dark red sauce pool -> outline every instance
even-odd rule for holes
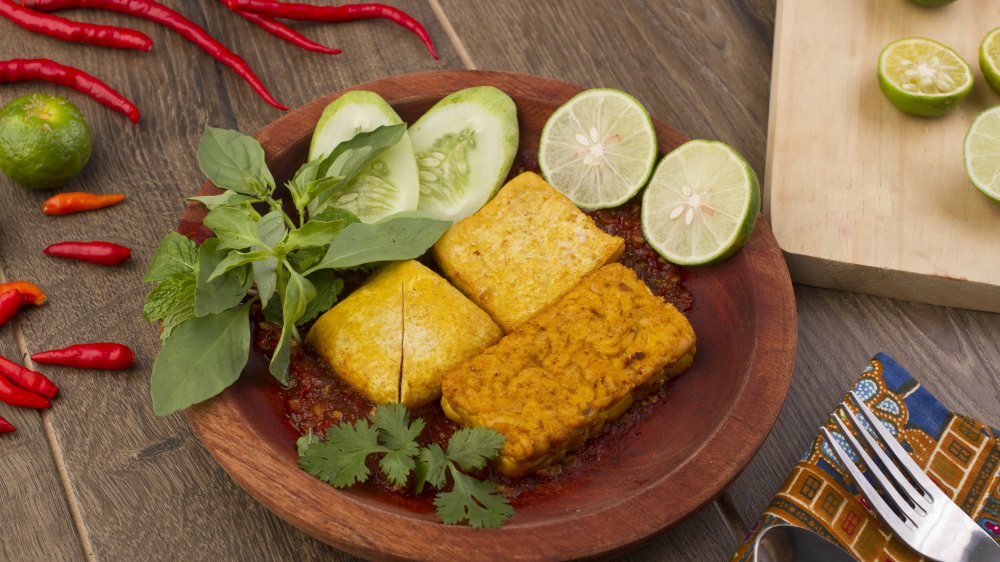
[[[291,383],[282,393],[288,422],[301,433],[312,432],[322,436],[330,425],[366,419],[373,413],[375,406],[336,375],[327,363],[306,345],[293,348],[290,367]],[[488,476],[511,501],[515,508],[546,496],[558,494],[578,476],[619,457],[636,433],[638,424],[654,410],[670,385],[666,385],[656,393],[630,408],[623,416],[608,425],[603,433],[590,441],[557,466],[545,472],[518,479],[509,479],[490,469]],[[618,208],[587,212],[600,228],[625,240],[625,250],[620,262],[634,270],[653,292],[683,311],[689,311],[693,306],[693,298],[684,285],[681,269],[663,260],[643,239],[640,223],[640,201],[638,197]],[[413,416],[422,418],[427,425],[420,439],[422,445],[436,443],[443,447],[459,426],[446,417],[436,402],[411,412]],[[276,346],[281,329],[265,322],[258,316],[254,321],[254,346],[256,351],[270,356]],[[373,477],[368,484],[395,493],[414,495],[412,488],[398,490],[381,475],[375,457],[368,459]],[[424,494],[430,500],[435,492],[429,489]]]

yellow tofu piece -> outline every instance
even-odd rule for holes
[[[567,198],[534,173],[525,172],[508,182],[491,201],[473,215],[457,223],[437,242],[432,251],[445,276],[475,303],[488,312],[500,327],[507,333],[570,290],[586,275],[604,264],[617,260],[624,249],[624,241],[601,230]]]
[[[487,426],[505,435],[505,442],[497,461],[502,474],[515,478],[550,465],[600,432],[605,423],[620,416],[630,405],[658,389],[668,378],[678,375],[691,365],[695,351],[695,334],[688,320],[671,305],[653,295],[633,271],[619,264],[610,264],[587,276],[578,286],[481,354],[444,375],[441,406],[448,417],[466,426]]]
[[[321,316],[307,334],[306,340],[332,367],[342,378],[375,403],[401,403],[413,409],[440,398],[443,374],[496,342],[503,334],[490,317],[441,277],[418,262],[411,260],[388,264],[377,271],[367,283]]]

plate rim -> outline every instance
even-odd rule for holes
[[[488,551],[526,559],[590,557],[625,552],[685,519],[721,494],[757,453],[776,421],[791,382],[797,339],[797,321],[792,283],[780,249],[762,214],[747,245],[742,249],[752,266],[755,295],[769,294],[771,298],[754,299],[756,341],[748,369],[724,420],[689,459],[645,486],[646,494],[573,519],[574,532],[566,534],[564,518],[492,530],[476,530],[405,517],[346,494],[338,494],[338,518],[316,509],[286,510],[288,503],[335,490],[296,467],[274,471],[284,465],[261,464],[255,459],[280,457],[280,453],[245,424],[231,392],[185,410],[186,418],[209,453],[244,490],[282,519],[327,544],[358,556],[399,559],[424,559],[411,545],[425,543],[428,533],[440,541],[438,555]],[[358,84],[315,99],[264,127],[256,134],[271,159],[281,154],[275,148],[290,145],[297,139],[286,132],[288,121],[319,114],[330,101],[353,89],[405,91],[414,83],[422,86],[411,99],[426,97],[426,83],[438,84],[442,96],[454,90],[475,85],[494,85],[519,97],[541,99],[539,92],[563,94],[582,91],[585,87],[534,75],[499,71],[448,70],[405,74]],[[176,230],[191,232],[205,215],[204,206],[190,202]],[[664,482],[672,478],[699,480],[698,493],[671,496]],[[628,520],[627,532],[608,537],[598,531],[606,517]],[[658,132],[665,130],[678,145],[685,137],[654,117]],[[655,517],[657,507],[671,501],[673,518]],[[591,529],[594,540],[582,544],[578,539],[582,529]],[[255,440],[261,448],[251,451],[233,446]],[[724,457],[711,454],[717,449],[733,453]],[[781,400],[763,400],[764,396],[779,394]],[[545,532],[545,545],[538,543],[539,532]],[[751,377],[747,374],[760,372],[768,376]],[[762,310],[763,301],[776,306]],[[377,524],[369,524],[372,516],[378,517]],[[201,190],[213,187],[206,181]],[[391,103],[408,101],[397,97]]]

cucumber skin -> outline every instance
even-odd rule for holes
[[[493,197],[503,184],[516,156],[520,139],[516,104],[504,91],[491,86],[478,86],[456,91],[440,100],[412,125],[409,132],[419,161],[420,145],[432,146],[435,140],[449,133],[458,133],[462,129],[460,124],[446,131],[433,131],[433,138],[424,128],[426,123],[434,114],[457,104],[471,103],[479,106],[483,113],[493,118],[500,129],[500,153],[490,158],[499,162],[499,168],[495,176],[488,178],[489,183],[481,186],[471,186],[467,193],[462,196],[463,203],[446,208],[423,196],[426,187],[421,179],[421,197],[418,203],[418,210],[428,215],[445,220],[457,221],[474,213]],[[424,138],[431,138],[430,142],[423,143]]]

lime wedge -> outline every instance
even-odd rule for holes
[[[979,53],[979,64],[986,80],[996,93],[1000,93],[1000,26],[989,32],[985,37],[981,43]]]
[[[656,168],[643,196],[641,213],[643,233],[651,246],[670,262],[681,265],[701,265],[720,261],[732,255],[744,245],[751,235],[761,204],[758,180],[752,169],[736,151],[722,142],[695,140],[687,142],[665,156]]]
[[[623,92],[612,89],[591,89],[580,93],[562,105],[550,116],[543,129],[539,143],[539,165],[546,180],[582,209],[594,209],[618,206],[633,197],[647,181],[657,158],[657,141],[652,122],[645,108],[634,98]]]
[[[1000,202],[1000,106],[996,106],[981,113],[973,122],[965,138],[964,145],[964,161],[967,174],[974,185],[987,196]]]
[[[364,222],[371,223],[398,212],[411,211],[417,208],[419,193],[419,183],[417,165],[409,136],[405,132],[401,140],[356,174],[332,201],[329,205],[350,211]],[[309,155],[310,160],[327,155],[339,144],[354,137],[357,133],[370,131],[380,126],[403,123],[401,119],[384,99],[374,92],[357,90],[346,93],[325,108],[313,133]],[[316,213],[320,209],[310,209]]]
[[[889,100],[899,109],[910,114],[927,117],[942,115],[957,105],[970,93],[973,83],[971,66],[952,49],[938,42],[924,38],[907,38],[892,42],[883,49],[878,60],[878,75],[880,88]]]

